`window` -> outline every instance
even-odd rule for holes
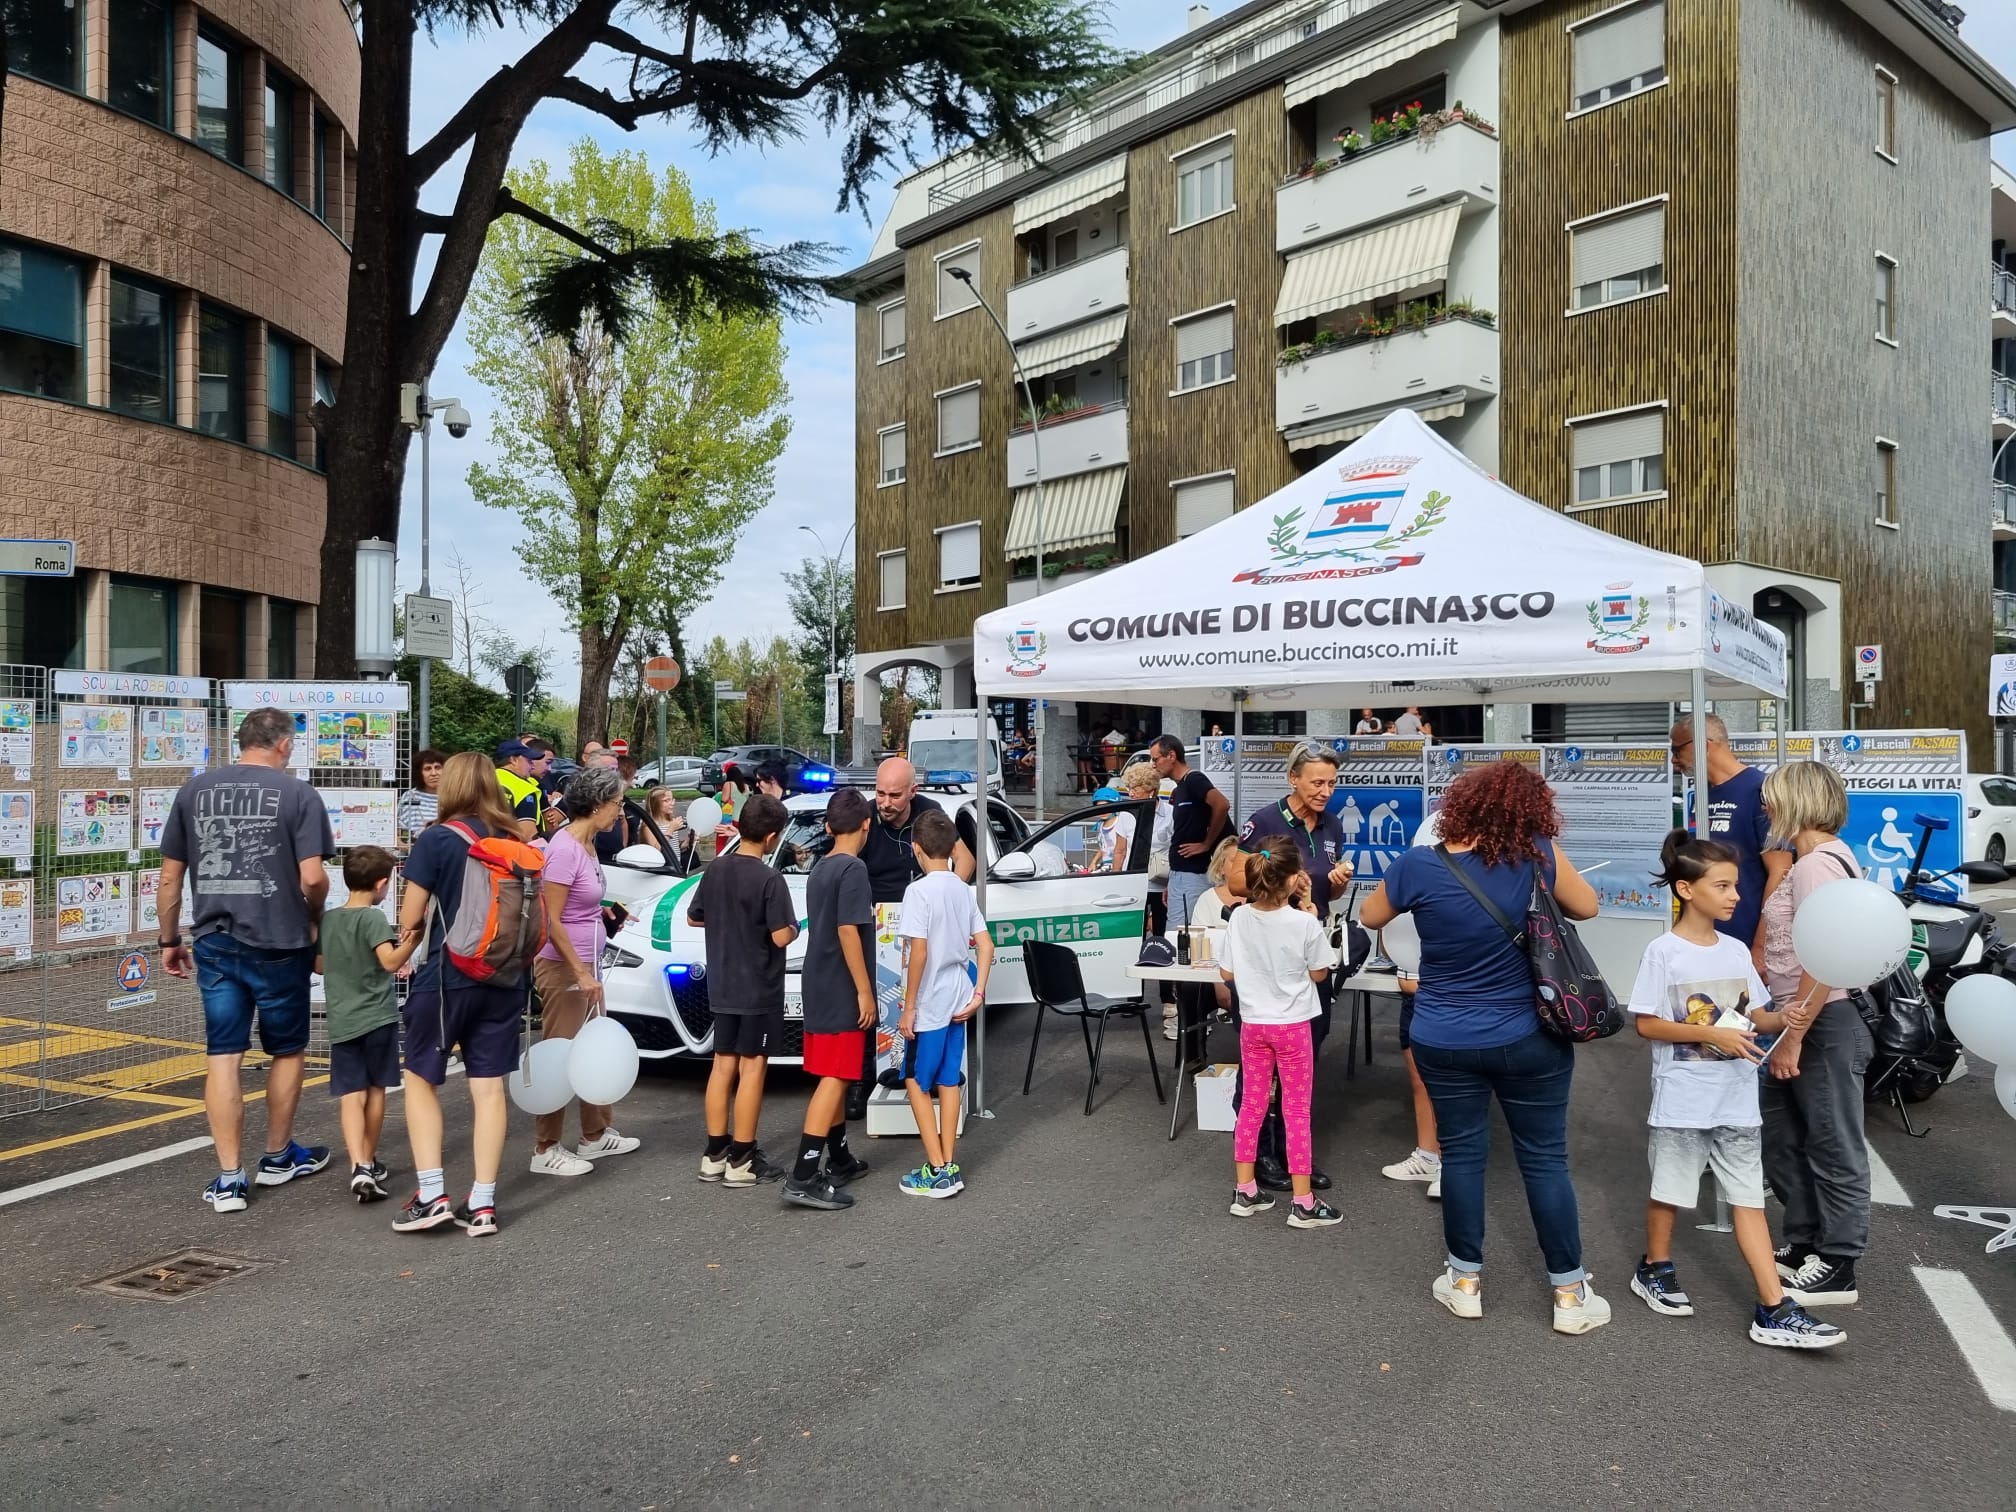
[[[273,454],[298,461],[295,390],[295,347],[291,338],[269,330],[266,359],[267,449]]]
[[[1228,472],[1218,475],[1176,482],[1172,486],[1175,496],[1176,534],[1178,539],[1187,538],[1230,518],[1234,512],[1234,473]]]
[[[241,594],[205,587],[200,595],[199,675],[204,677],[242,679],[246,674],[246,600]]]
[[[170,7],[161,0],[108,0],[108,101],[112,107],[166,129],[172,126],[172,30]]]
[[[1611,10],[1570,27],[1574,52],[1573,109],[1586,110],[1647,89],[1665,80],[1665,0],[1650,0],[1646,3]]]
[[[1874,89],[1876,113],[1876,130],[1875,151],[1893,162],[1897,161],[1896,120],[1896,76],[1879,66],[1874,73]]]
[[[330,180],[330,156],[332,148],[332,133],[336,130],[321,112],[314,112],[312,124],[311,164],[312,175],[310,209],[320,220],[328,221],[328,192]]]
[[[115,576],[110,579],[109,616],[111,654],[106,669],[116,672],[172,674],[177,673],[177,621],[176,588],[173,584],[150,579]]]
[[[938,455],[975,448],[980,445],[980,387],[978,383],[937,395]]]
[[[902,424],[878,431],[879,465],[879,484],[885,486],[903,482],[907,475],[907,427]]]
[[[80,0],[17,0],[0,6],[0,19],[9,29],[9,70],[72,91],[82,92],[83,6]]]
[[[1879,252],[1875,259],[1876,286],[1875,337],[1885,342],[1895,345],[1896,285],[1897,266],[1895,260]]]
[[[1233,193],[1234,139],[1224,138],[1177,158],[1177,229],[1228,211],[1234,207]]]
[[[314,392],[316,405],[334,408],[341,371],[328,364],[317,360],[314,365]],[[327,471],[327,451],[323,423],[314,425],[315,437],[315,465],[318,470]]]
[[[1897,446],[1894,442],[1880,438],[1876,441],[1875,474],[1875,518],[1878,524],[1893,527],[1898,525],[1896,461]]]
[[[1589,507],[1664,491],[1663,455],[1665,411],[1662,406],[1572,422],[1575,507]]]
[[[277,680],[288,680],[298,676],[297,659],[298,622],[296,605],[286,601],[268,600],[267,668],[266,677]]]
[[[206,150],[235,163],[243,164],[241,93],[241,61],[236,48],[207,32],[199,32],[196,45],[196,116],[194,141]]]
[[[245,434],[244,388],[245,372],[244,335],[238,316],[205,306],[200,307],[198,365],[198,428],[211,435],[242,441]]]
[[[298,197],[294,148],[294,94],[292,86],[269,68],[266,78],[264,136],[264,175],[267,183],[291,197]]]
[[[1665,288],[1663,249],[1665,203],[1659,202],[1627,212],[1610,214],[1571,226],[1572,308],[1581,310],[1636,297]]]
[[[906,603],[907,553],[904,549],[877,554],[878,588],[877,609],[888,610],[905,608]]]
[[[64,578],[0,577],[0,663],[37,666],[77,668],[83,666],[84,577]]]
[[[952,270],[956,268],[971,275],[976,285],[981,276],[980,249],[977,241],[936,257],[936,318],[942,318],[974,308],[980,303],[979,296],[972,285],[954,276]]]
[[[1184,391],[1230,380],[1234,377],[1233,358],[1234,332],[1233,309],[1227,308],[1175,321],[1177,376],[1176,390]]]
[[[173,292],[125,273],[113,272],[110,283],[110,407],[119,413],[167,423],[175,421],[174,388],[176,301]]]
[[[906,335],[905,301],[899,299],[879,308],[879,361],[889,361],[903,356],[907,348]]]
[[[21,243],[0,240],[0,389],[77,402],[84,400],[83,266],[79,261]]]
[[[981,526],[977,521],[937,529],[940,560],[939,585],[941,589],[977,587],[981,580]]]

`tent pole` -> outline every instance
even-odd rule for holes
[[[1237,834],[1243,822],[1243,715],[1247,695],[1246,689],[1233,689],[1234,719],[1234,739],[1235,743],[1231,824],[1231,832]]]
[[[1710,814],[1708,769],[1708,737],[1705,672],[1703,666],[1697,665],[1691,671],[1691,693],[1690,712],[1693,758],[1695,833],[1702,840],[1713,839]]]
[[[976,784],[974,893],[980,916],[986,921],[987,875],[990,864],[989,761],[988,721],[984,716],[976,722]],[[994,1116],[986,1102],[985,1071],[985,1043],[987,1008],[984,999],[975,1016],[971,1041],[972,1091],[970,1105],[976,1118],[990,1119]],[[987,702],[977,695],[974,702],[984,710]],[[1003,775],[1005,799],[1005,768]]]

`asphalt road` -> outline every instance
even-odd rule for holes
[[[1873,1114],[1874,1144],[1912,1206],[1879,1206],[1860,1307],[1835,1310],[1851,1341],[1826,1356],[1764,1350],[1746,1341],[1746,1277],[1729,1238],[1684,1230],[1678,1252],[1699,1316],[1655,1318],[1624,1286],[1641,1247],[1647,1052],[1627,1039],[1580,1051],[1573,1150],[1588,1258],[1617,1321],[1584,1339],[1552,1334],[1543,1272],[1502,1136],[1494,1153],[1486,1318],[1459,1322],[1428,1297],[1441,1250],[1436,1207],[1377,1172],[1411,1143],[1389,1010],[1381,1015],[1378,1065],[1347,1082],[1339,1037],[1318,1082],[1318,1147],[1348,1221],[1321,1233],[1226,1216],[1230,1136],[1189,1132],[1169,1143],[1137,1046],[1120,1040],[1095,1114],[1081,1117],[1084,1059],[1074,1039],[1048,1034],[1032,1097],[1018,1096],[1027,1015],[996,1018],[994,1121],[968,1125],[969,1192],[951,1203],[905,1200],[894,1188],[913,1141],[862,1142],[875,1167],[853,1212],[827,1215],[696,1182],[700,1080],[688,1071],[648,1077],[619,1116],[646,1147],[576,1181],[527,1175],[530,1128],[515,1122],[496,1239],[390,1233],[388,1207],[357,1208],[330,1172],[257,1197],[249,1214],[217,1218],[197,1200],[210,1163],[200,1152],[0,1209],[0,1282],[8,1368],[0,1372],[0,1504],[11,1506],[1298,1506],[2009,1507],[2016,1478],[2016,1415],[1994,1408],[1911,1268],[1960,1272],[2006,1327],[2016,1322],[2016,1252],[1984,1256],[1988,1230],[1932,1217],[1934,1202],[2016,1202],[2016,1132],[1977,1073],[1924,1107],[1932,1135],[1913,1141]],[[173,1305],[105,1296],[82,1285],[190,1244],[274,1263]],[[789,1151],[804,1083],[780,1075],[763,1125],[773,1155]],[[306,1133],[334,1134],[326,1099],[311,1091]],[[409,1179],[395,1096],[388,1145],[400,1181]],[[48,1173],[27,1160],[3,1169],[10,1186]],[[453,1151],[450,1186],[468,1179],[466,1151]],[[466,1127],[466,1097],[454,1090],[450,1125]]]

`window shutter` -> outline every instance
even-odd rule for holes
[[[1663,456],[1664,410],[1654,408],[1601,421],[1590,422],[1574,426],[1574,467],[1578,469],[1644,457]]]
[[[1575,96],[1579,98],[1664,66],[1665,8],[1662,0],[1578,28],[1575,32]]]
[[[938,450],[943,451],[977,443],[980,437],[980,389],[976,386],[943,396],[938,400],[939,418]]]
[[[1176,486],[1176,535],[1181,539],[1198,533],[1230,517],[1234,511],[1234,477],[1229,475]]]
[[[906,575],[907,553],[902,550],[878,556],[879,584],[878,607],[888,609],[904,607],[906,602]]]
[[[899,302],[881,310],[881,323],[880,346],[882,357],[892,356],[906,347],[905,303]]]
[[[903,473],[907,464],[907,432],[905,427],[898,427],[881,433],[879,440],[880,446],[880,472],[882,481],[893,481],[893,475]]]
[[[976,580],[981,576],[980,553],[980,526],[975,524],[949,528],[939,532],[940,554],[940,582],[949,584]]]
[[[1233,349],[1233,311],[1225,310],[1177,324],[1176,330],[1176,357],[1179,365]]]
[[[940,315],[953,313],[973,307],[977,302],[977,295],[969,285],[953,277],[949,270],[955,266],[963,267],[973,274],[976,280],[981,276],[979,264],[979,249],[975,247],[945,256],[938,264],[937,308]]]
[[[1665,206],[1661,204],[1578,228],[1573,234],[1573,286],[1579,287],[1663,264]]]

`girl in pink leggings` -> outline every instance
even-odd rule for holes
[[[1265,1092],[1278,1070],[1293,1200],[1288,1223],[1293,1228],[1318,1228],[1338,1224],[1342,1215],[1312,1191],[1311,1108],[1314,1058],[1311,1024],[1321,1012],[1316,986],[1326,978],[1335,953],[1309,901],[1299,852],[1292,840],[1282,836],[1251,857],[1246,865],[1247,904],[1229,914],[1222,976],[1235,987],[1241,1021],[1241,1078],[1257,1095],[1243,1096],[1234,1141],[1236,1187],[1229,1212],[1239,1218],[1271,1210],[1274,1198],[1260,1191],[1254,1176],[1258,1142],[1269,1099]]]

